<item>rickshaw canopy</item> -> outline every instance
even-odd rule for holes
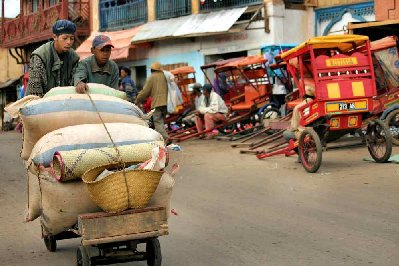
[[[173,75],[184,74],[188,74],[195,73],[195,69],[193,67],[189,66],[182,66],[184,67],[179,67],[174,69],[170,71]]]
[[[237,60],[232,61],[222,65],[217,66],[215,70],[215,72],[218,72],[223,71],[229,69],[236,69],[245,67],[251,65],[258,64],[262,64],[267,62],[267,58],[266,60],[262,55],[253,55],[255,56],[251,56],[240,58]]]
[[[330,48],[334,48],[338,49],[342,52],[346,52],[351,50],[354,48],[354,44],[357,47],[362,45],[369,40],[368,36],[358,35],[331,35],[329,36],[321,36],[312,38],[302,43],[296,47],[289,50],[281,54],[281,58],[285,58],[294,53],[306,47],[311,45],[313,48],[317,49],[326,48],[326,49]]]
[[[219,60],[210,64],[205,65],[201,66],[201,69],[216,68],[216,67],[224,65],[229,63],[232,62],[236,61],[241,60],[246,57],[237,57],[239,58],[234,58],[223,60]]]

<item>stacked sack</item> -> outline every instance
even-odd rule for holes
[[[77,222],[78,214],[102,211],[93,200],[81,178],[86,171],[101,166],[124,162],[126,166],[153,160],[153,151],[164,147],[164,141],[159,133],[149,128],[145,120],[148,119],[137,106],[127,101],[125,93],[121,92],[100,84],[88,84],[90,97],[85,94],[76,94],[74,87],[65,87],[53,88],[42,98],[34,96],[28,96],[8,107],[7,111],[14,116],[20,116],[23,124],[23,142],[21,157],[24,161],[27,169],[28,201],[26,212],[26,221],[32,221],[40,217],[44,235],[54,235],[72,228]],[[148,206],[160,206],[169,207],[170,194],[174,183],[173,178],[169,173],[163,173],[155,192]]]

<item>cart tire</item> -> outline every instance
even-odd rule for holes
[[[77,250],[76,255],[77,266],[88,266],[92,265],[90,259],[90,258],[85,248],[86,247],[80,246],[79,247]]]
[[[369,152],[373,159],[378,163],[383,163],[388,161],[391,155],[392,151],[392,138],[391,133],[386,124],[382,121],[377,119],[370,122],[367,127],[366,136],[366,141]]]
[[[397,146],[399,146],[399,109],[397,109],[389,113],[385,120],[386,125],[387,125],[389,130],[390,130],[392,137],[392,143]]]
[[[57,248],[57,243],[55,238],[53,237],[55,236],[45,236],[44,238],[44,242],[46,247],[48,251],[53,252],[55,252]]]
[[[265,128],[269,126],[269,122],[272,120],[274,120],[280,118],[281,116],[280,110],[276,108],[272,107],[273,108],[266,108],[260,116],[260,124],[264,126]]]
[[[162,257],[160,244],[158,239],[156,238],[152,238],[154,239],[149,239],[146,243],[146,249],[147,265],[150,266],[161,266],[162,262]]]
[[[317,133],[311,128],[307,128],[300,134],[299,141],[299,155],[303,166],[306,171],[310,173],[314,173],[318,170],[321,165],[322,159],[322,147],[320,139]]]

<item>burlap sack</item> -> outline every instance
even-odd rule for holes
[[[126,93],[122,91],[116,90],[115,89],[108,86],[102,84],[92,83],[88,83],[88,88],[89,88],[87,92],[90,94],[98,94],[111,96],[126,100],[127,98]],[[44,95],[43,97],[49,97],[57,95],[68,94],[77,94],[74,86],[69,86],[65,87],[57,87],[53,88]]]
[[[174,178],[173,177],[177,172],[179,168],[176,164],[173,167],[173,171],[170,173],[165,172],[162,176],[159,183],[157,188],[152,197],[149,203],[149,207],[165,207],[166,209],[167,217],[171,216],[170,215],[170,211],[171,209],[170,204],[172,193],[175,182]]]
[[[107,147],[112,147],[112,143],[103,125],[101,124],[88,124],[84,125],[80,125],[72,126],[56,130],[45,135],[37,142],[27,162],[29,167],[33,163],[36,165],[43,164],[46,168],[50,166],[53,160],[53,157],[56,151],[68,151],[80,149],[89,149]],[[124,123],[105,123],[106,126],[114,142],[118,146],[159,141],[163,141],[162,137],[159,133],[152,129],[141,125]]]
[[[43,235],[54,235],[72,228],[77,222],[78,215],[86,213],[101,211],[99,207],[90,199],[86,186],[82,181],[74,181],[62,183],[56,180],[47,172],[42,172],[40,175],[40,183],[42,195],[42,207],[41,222],[43,229]]]
[[[39,176],[29,171],[27,171],[27,203],[25,213],[25,222],[29,222],[34,220],[39,217],[40,217],[41,213],[41,196],[39,180]]]
[[[115,97],[103,95],[90,95],[96,107],[95,109],[87,94],[77,94],[75,95],[57,95],[50,97],[33,100],[28,103],[20,110],[20,114],[23,125],[23,144],[21,154],[21,158],[25,160],[29,158],[31,152],[33,147],[40,138],[46,134],[55,130],[69,126],[84,124],[100,124],[101,120],[97,112],[97,109],[101,117],[104,122],[116,122],[138,124],[144,126],[148,126],[144,119],[144,115],[138,107],[127,101]]]

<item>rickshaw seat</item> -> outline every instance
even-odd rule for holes
[[[244,101],[237,104],[232,105],[232,110],[235,111],[246,110],[250,110],[254,104],[256,100],[263,96],[267,96],[267,88],[265,84],[262,84],[257,86],[258,90],[257,90],[251,85],[245,85],[244,90]]]
[[[287,107],[287,109],[291,110],[295,108],[294,107],[301,103],[302,103],[303,100],[299,98],[297,99],[296,99],[292,101],[286,103]]]

